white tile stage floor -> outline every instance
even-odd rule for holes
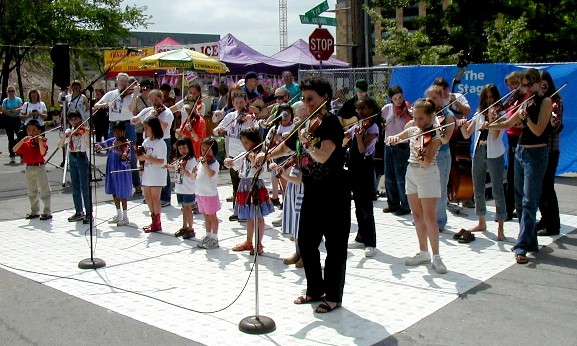
[[[277,329],[269,334],[253,335],[240,332],[237,325],[243,318],[256,314],[253,257],[246,252],[232,252],[231,247],[245,239],[246,224],[228,221],[232,204],[223,201],[225,197],[231,195],[231,187],[223,186],[218,189],[224,205],[218,215],[220,219],[220,248],[207,251],[196,247],[198,239],[183,240],[172,235],[181,226],[181,211],[175,207],[163,208],[163,233],[144,234],[140,228],[149,223],[147,205],[129,202],[131,226],[117,227],[105,221],[116,214],[113,204],[98,205],[96,209],[97,237],[93,238],[95,243],[95,257],[106,260],[106,267],[96,270],[82,270],[77,267],[80,260],[91,256],[86,224],[66,222],[71,210],[55,213],[53,221],[19,220],[3,222],[3,240],[0,244],[0,262],[14,268],[2,267],[71,295],[189,339],[209,345],[287,344],[314,345],[370,345],[404,329],[453,301],[465,292],[514,264],[514,257],[510,250],[518,231],[517,222],[506,222],[507,242],[497,242],[492,208],[488,226],[494,232],[476,233],[477,239],[469,244],[460,244],[452,239],[454,231],[475,225],[474,210],[465,209],[469,217],[450,215],[448,231],[441,234],[441,255],[450,272],[443,275],[437,274],[430,266],[406,267],[403,259],[416,254],[418,246],[410,215],[402,217],[382,213],[383,201],[375,202],[378,249],[376,256],[369,259],[364,257],[364,249],[349,250],[343,307],[328,314],[314,314],[312,305],[294,305],[293,300],[304,292],[306,281],[303,270],[282,264],[282,259],[293,254],[294,245],[288,236],[269,225],[280,215],[280,209],[266,219],[267,226],[264,239],[265,253],[259,260],[258,272],[259,314],[274,319]],[[562,235],[577,227],[577,216],[561,215]],[[195,214],[197,237],[205,232],[202,217]],[[354,239],[356,228],[353,203],[350,240]],[[550,243],[554,238],[540,238],[541,246]]]

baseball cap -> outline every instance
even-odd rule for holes
[[[355,82],[355,92],[367,92],[368,90],[368,83],[367,81],[363,79],[360,79]]]
[[[256,73],[257,72],[250,72],[246,73],[245,78],[244,76],[245,81],[249,79],[258,79],[258,77]]]

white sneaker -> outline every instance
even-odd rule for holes
[[[206,248],[205,246],[209,239],[210,239],[209,237],[205,235],[205,236],[201,238],[201,240],[197,243],[197,247],[200,248]]]
[[[272,226],[277,227],[283,226],[282,225],[282,219],[278,218],[280,219],[274,220],[272,222]]]
[[[207,249],[214,249],[219,247],[218,239],[215,239],[211,238],[205,243],[204,244],[204,248]]]
[[[365,250],[365,257],[371,257],[375,256],[376,251],[375,247],[366,247]]]
[[[115,216],[107,222],[109,223],[107,224],[116,224],[114,223],[119,224],[117,223],[123,219],[120,219],[117,215]]]
[[[117,223],[117,226],[125,226],[129,224],[129,220],[127,219],[121,219],[123,220],[119,220]]]
[[[447,273],[447,269],[443,262],[442,261],[440,256],[438,255],[437,255],[433,257],[432,268],[435,269],[436,272],[440,274],[444,274]]]
[[[423,264],[427,264],[431,262],[431,258],[429,252],[418,252],[416,255],[406,260],[405,263],[406,266],[415,266]]]
[[[351,249],[361,249],[365,248],[365,247],[364,243],[360,242],[356,242],[348,244],[348,248]]]

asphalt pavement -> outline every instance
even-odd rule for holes
[[[529,265],[515,265],[484,282],[464,294],[460,298],[401,332],[391,336],[378,344],[385,345],[577,345],[577,229],[537,252]],[[197,343],[66,294],[3,269],[0,263],[0,345],[188,345]],[[23,166],[9,164],[5,131],[0,130],[0,197],[0,222],[24,217],[29,210]],[[62,184],[63,173],[61,168],[48,165],[48,174],[52,189],[52,212],[69,209],[73,206],[70,188]],[[565,178],[557,177],[556,186],[561,213],[577,215],[577,178]],[[111,198],[103,193],[103,182],[96,182],[94,203],[110,203]],[[95,166],[103,172],[106,156],[95,156]],[[54,132],[48,135],[51,154],[58,139],[58,134]],[[58,167],[63,157],[58,151],[51,161]],[[37,258],[40,267],[47,258]],[[94,176],[99,179],[100,173],[96,170]],[[3,243],[11,240],[2,238]]]

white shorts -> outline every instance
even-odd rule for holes
[[[438,166],[436,164],[432,164],[427,167],[421,167],[419,164],[409,163],[406,174],[405,184],[406,194],[417,194],[418,198],[440,198],[441,194],[440,181],[440,175]]]

